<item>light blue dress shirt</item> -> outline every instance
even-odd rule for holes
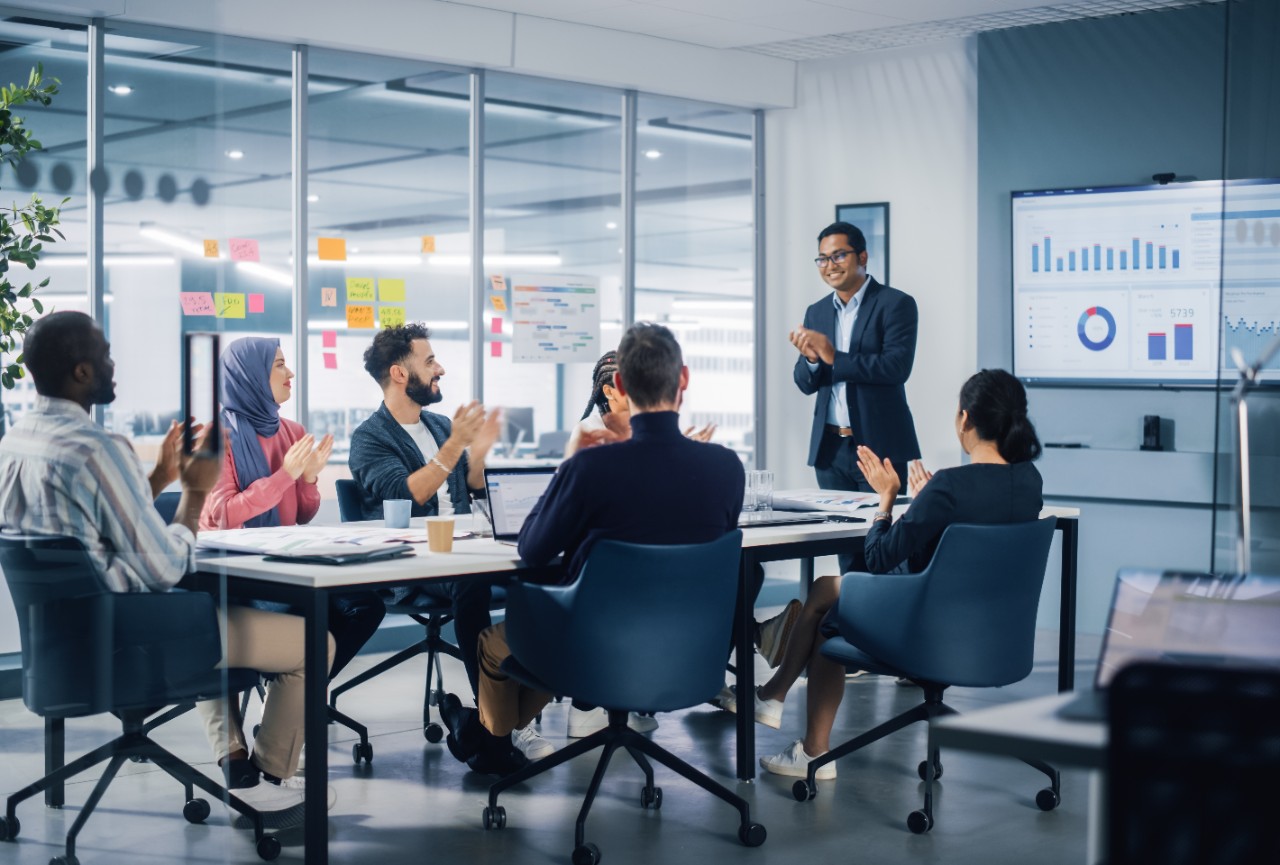
[[[834,343],[835,350],[847,352],[850,348],[851,336],[865,291],[872,278],[867,273],[861,286],[847,304],[841,301],[838,293],[833,291],[831,296],[832,302],[836,310],[836,339]],[[833,382],[825,423],[840,427],[851,427],[848,408],[845,382]],[[807,363],[811,372],[817,372],[819,363]]]

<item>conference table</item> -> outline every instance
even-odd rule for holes
[[[309,865],[326,865],[328,860],[327,793],[328,778],[327,681],[326,677],[329,592],[407,585],[467,578],[503,582],[548,570],[529,566],[520,559],[515,547],[480,538],[457,541],[451,553],[432,553],[419,544],[416,556],[339,567],[270,561],[259,555],[228,555],[204,553],[197,558],[198,571],[183,584],[219,593],[231,598],[283,602],[301,609],[306,621],[305,749],[307,768],[305,779],[305,858]],[[811,579],[814,557],[839,554],[851,540],[866,535],[868,522],[821,522],[744,529],[739,591],[753,584],[756,567],[766,562],[798,559]],[[1074,661],[1074,643],[1078,509],[1048,508],[1041,515],[1055,517],[1063,533],[1061,638],[1059,646],[1059,689],[1070,689]],[[755,734],[753,712],[738,712],[736,773],[739,780],[749,781],[755,777]],[[741,602],[735,629],[737,646],[753,646],[754,605]],[[754,664],[747,659],[736,664],[737,694],[754,693]]]

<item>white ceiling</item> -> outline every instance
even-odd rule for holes
[[[1215,0],[1086,0],[1049,4],[1039,0],[450,0],[455,3],[681,41],[714,48],[734,48],[800,60],[962,36],[986,30],[1211,2]]]

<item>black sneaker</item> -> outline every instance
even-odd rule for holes
[[[511,743],[509,737],[491,737],[493,741],[465,762],[472,771],[481,774],[505,777],[527,766],[531,761]]]
[[[460,762],[466,763],[478,753],[483,742],[481,725],[478,720],[478,712],[474,709],[463,707],[458,697],[452,694],[444,694],[439,703],[440,714],[449,732],[446,738],[446,745],[451,754]]]
[[[261,773],[257,766],[248,758],[224,760],[221,766],[228,789],[245,789],[257,786],[260,780]]]

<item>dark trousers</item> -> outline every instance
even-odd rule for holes
[[[330,597],[328,630],[335,640],[334,660],[330,672],[330,681],[350,662],[377,630],[386,613],[385,605],[379,596],[372,591],[337,594]]]
[[[825,430],[814,466],[819,487],[823,489],[873,492],[858,466],[856,437],[842,437]],[[866,567],[863,552],[863,538],[851,542],[849,552],[838,556],[841,573],[852,571],[865,571]],[[892,462],[893,467],[901,482],[901,495],[907,489],[907,462]]]
[[[474,696],[478,691],[479,674],[478,643],[480,633],[490,626],[491,587],[489,583],[477,580],[461,580],[456,582],[424,584],[417,587],[418,593],[438,599],[451,601],[453,606],[455,636]]]

